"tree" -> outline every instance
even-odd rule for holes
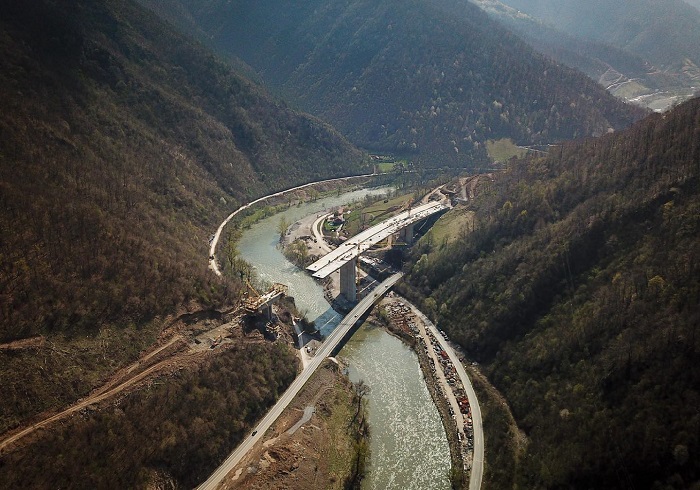
[[[286,217],[282,216],[278,224],[277,230],[280,236],[280,241],[282,241],[290,225],[290,224]]]

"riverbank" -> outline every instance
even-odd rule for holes
[[[449,448],[451,465],[450,478],[452,488],[469,488],[473,458],[473,430],[470,407],[464,390],[451,362],[436,340],[419,318],[403,303],[397,298],[383,300],[377,314],[376,308],[370,319],[380,325],[411,348],[417,356],[426,386],[433,402],[440,416]],[[307,265],[303,257],[311,257],[315,260],[319,255],[330,252],[331,248],[324,240],[319,227],[326,213],[318,213],[317,215],[304,217],[293,224],[283,235],[281,242],[286,251],[287,257],[301,267]],[[332,278],[325,285],[326,298],[330,303],[339,292],[339,281]],[[399,315],[386,314],[390,310]],[[288,252],[293,246],[293,253]],[[413,330],[409,329],[407,325],[411,325]],[[440,354],[446,357],[440,359]]]
[[[416,488],[447,489],[451,487],[449,476],[451,465],[450,450],[441,418],[428,390],[415,352],[382,329],[368,330],[362,326],[344,347],[338,357],[349,361],[348,373],[353,381],[363,380],[372,388],[368,398],[368,415],[373,434],[368,440],[371,449],[366,482],[362,484],[368,489],[401,489]],[[290,207],[281,214],[264,219],[242,234],[237,244],[239,257],[252,265],[257,276],[263,280],[286,283],[300,310],[326,335],[331,335],[341,318],[329,305],[318,283],[302,270],[291,265],[283,256],[279,246],[280,222],[294,223],[312,215],[316,216],[334,206],[340,206],[369,194],[378,194],[386,190],[374,189],[347,193],[341,196],[329,196],[311,203]]]
[[[462,417],[462,412],[469,413],[468,405],[464,409],[455,395],[455,382],[448,379],[442,369],[438,368],[440,362],[436,355],[435,343],[418,317],[413,314],[403,298],[393,292],[378,305],[381,310],[374,316],[389,332],[404,342],[417,354],[425,382],[432,399],[440,414],[450,449],[451,465],[450,479],[453,489],[465,489],[469,487],[470,473],[473,457],[471,438],[465,431],[467,417]]]
[[[241,206],[230,214],[220,225],[210,239],[209,258],[209,268],[218,276],[222,275],[216,257],[217,246],[224,229],[232,219],[245,215],[261,204],[272,206],[286,203],[289,208],[296,199],[298,205],[309,200],[319,199],[322,192],[326,193],[332,190],[339,190],[351,183],[364,184],[372,178],[380,176],[382,174],[368,174],[364,175],[345,177],[309,183],[267,195]],[[270,215],[273,211],[268,214],[263,212],[258,218],[254,217],[251,222]]]
[[[256,446],[237,467],[222,482],[222,488],[233,489],[264,488],[273,490],[295,488],[321,488],[335,490],[358,488],[367,455],[367,428],[363,402],[358,396],[358,390],[341,371],[338,364],[328,359],[315,373],[290,405],[264,436],[264,442]]]

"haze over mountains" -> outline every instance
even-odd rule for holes
[[[165,2],[144,2],[200,35],[222,53],[237,56],[257,71],[268,86],[294,104],[330,122],[357,145],[372,151],[406,155],[429,166],[485,164],[485,140],[509,137],[521,144],[540,144],[600,134],[627,126],[642,113],[613,100],[600,86],[575,71],[548,61],[468,2],[451,0],[429,1],[364,0],[295,2],[274,0],[250,1],[171,1]]]
[[[700,483],[699,311],[700,297],[700,98],[647,118],[641,109],[626,105],[580,73],[544,58],[466,0],[148,1],[155,10],[216,48],[227,63],[131,0],[0,0],[0,344],[43,334],[42,347],[0,351],[0,434],[31,423],[42,413],[72,404],[138,357],[182,313],[212,314],[238,300],[242,287],[239,276],[216,278],[207,269],[207,238],[230,211],[260,195],[308,181],[369,171],[364,149],[397,154],[428,166],[477,167],[488,163],[484,141],[509,136],[522,144],[547,143],[566,138],[601,137],[555,145],[547,155],[511,162],[471,205],[478,221],[451,244],[420,241],[410,259],[407,292],[461,344],[503,396],[496,405],[512,408],[516,426],[504,425],[496,412],[487,413],[487,483],[492,488],[697,488]],[[87,410],[54,430],[44,430],[20,449],[0,454],[0,487],[145,487],[165,482],[187,488],[195,486],[242,439],[295,375],[296,357],[286,346],[261,343],[253,347],[238,345],[127,397],[108,410]],[[596,72],[607,65],[662,86],[666,76],[692,76],[698,53],[680,49],[691,37],[672,37],[683,60],[659,45],[653,63],[641,49],[659,26],[642,22],[638,36],[616,39],[607,35],[636,32],[609,3],[594,2],[608,18],[592,42],[561,35],[553,18],[549,28],[529,31],[545,47]],[[590,4],[565,1],[559,4],[583,15]],[[686,18],[678,27],[689,25],[696,15],[682,8]],[[665,72],[650,77],[650,63]],[[554,2],[529,2],[546,10]]]
[[[588,2],[545,0],[540,1],[514,0],[474,0],[485,10],[521,34],[539,50],[560,61],[583,71],[606,87],[613,93],[636,103],[659,110],[666,109],[675,102],[686,99],[700,87],[700,12],[680,0],[622,2],[618,1],[598,1]]]

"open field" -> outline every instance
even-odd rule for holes
[[[498,140],[489,140],[486,144],[489,157],[495,162],[501,162],[506,161],[513,157],[524,157],[528,150],[518,147],[511,139],[505,138]]]
[[[394,215],[399,213],[408,201],[412,200],[412,194],[408,194],[385,200],[381,200],[367,207],[359,207],[351,211],[346,217],[346,221],[344,225],[345,234],[349,236],[353,236],[361,231],[361,230],[378,223]]]
[[[459,238],[464,232],[464,230],[471,230],[473,224],[475,213],[462,207],[456,207],[441,216],[426,235],[420,239],[423,241],[428,240],[435,244],[448,244],[453,242]]]

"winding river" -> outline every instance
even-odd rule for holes
[[[440,417],[427,390],[415,353],[400,341],[379,328],[361,327],[339,354],[349,365],[349,375],[353,381],[363,380],[369,386],[368,407],[371,435],[369,469],[363,484],[363,489],[450,489],[450,459],[449,448]],[[366,195],[387,193],[387,187],[352,191],[297,206],[261,221],[243,233],[238,245],[240,256],[254,267],[260,278],[270,282],[280,282],[289,285],[289,294],[294,297],[298,308],[326,334],[333,330],[342,317],[330,308],[318,283],[303,271],[286,260],[278,248],[278,224],[282,218],[291,223],[309,215],[362,198]]]

